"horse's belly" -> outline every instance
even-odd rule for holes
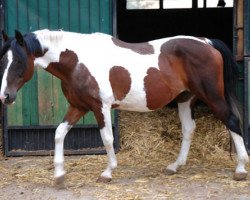
[[[123,100],[119,101],[115,101],[116,106],[117,105],[116,109],[132,111],[142,112],[146,112],[151,111],[147,106],[146,96],[145,92],[133,91],[135,92],[130,92]]]
[[[121,100],[117,100],[117,99],[114,94],[115,104],[114,102],[116,108],[121,110],[125,110],[143,112],[151,111],[162,108],[162,107],[166,105],[170,102],[179,94],[178,90],[171,89],[165,82],[158,79],[158,82],[154,81],[153,81],[149,78],[144,78],[145,82],[142,87],[133,87],[125,97]]]

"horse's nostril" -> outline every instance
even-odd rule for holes
[[[5,94],[5,95],[6,98],[4,99],[9,100],[9,94]]]
[[[5,103],[8,103],[6,104],[10,103],[10,95],[9,94],[5,94]]]
[[[5,97],[4,102],[6,104],[13,104],[15,101],[16,97],[16,93],[5,93]]]

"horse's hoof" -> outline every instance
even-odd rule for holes
[[[176,174],[176,171],[166,168],[165,173],[167,175],[172,175]]]
[[[56,188],[60,189],[65,188],[64,182],[65,178],[65,176],[63,175],[59,177],[56,177],[55,180],[55,184]]]
[[[234,175],[233,179],[237,181],[246,180],[247,176],[247,173],[243,172],[241,173],[234,173]]]
[[[111,182],[112,178],[108,178],[106,177],[100,176],[97,180],[96,182],[101,183],[107,183]]]

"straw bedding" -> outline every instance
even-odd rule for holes
[[[155,191],[155,187],[152,187],[152,182],[157,185],[163,185],[167,187],[174,187],[177,193],[182,186],[174,181],[179,178],[191,181],[201,181],[205,184],[211,181],[215,181],[229,188],[243,188],[250,184],[250,180],[242,183],[232,181],[232,175],[236,162],[234,155],[232,160],[229,153],[230,141],[228,131],[220,121],[216,119],[206,107],[198,107],[195,112],[196,124],[196,129],[188,160],[187,166],[182,168],[178,174],[169,177],[164,175],[163,171],[165,167],[176,159],[180,148],[181,138],[181,126],[176,108],[164,108],[155,112],[143,113],[120,111],[119,116],[120,150],[117,155],[118,161],[118,168],[114,171],[112,183],[104,185],[95,182],[101,171],[105,168],[107,161],[107,156],[90,156],[68,157],[65,160],[65,167],[67,172],[66,179],[66,187],[74,190],[80,194],[81,192],[80,188],[87,187],[94,189],[102,188],[108,192],[104,194],[99,190],[95,191],[95,196],[101,197],[103,195],[112,199],[136,199],[136,195],[140,197],[143,190],[143,196],[152,195],[152,190]],[[52,157],[32,158],[32,164],[30,164],[30,158],[24,158],[18,162],[14,163],[7,169],[0,163],[0,171],[3,175],[3,181],[0,182],[0,188],[14,181],[18,183],[27,182],[50,185],[53,186],[53,161]],[[158,191],[156,194],[166,198],[172,195],[166,191]]]

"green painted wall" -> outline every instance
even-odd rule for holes
[[[5,30],[10,35],[14,35],[14,30],[17,29],[24,33],[46,28],[53,30],[62,29],[66,31],[80,32],[84,33],[101,32],[112,34],[112,0],[5,0]],[[36,69],[33,79],[29,82],[19,91],[16,103],[12,106],[8,107],[8,126],[25,125],[58,125],[62,120],[67,108],[67,102],[61,91],[60,81],[56,78],[41,69]],[[96,122],[92,113],[89,114],[80,120],[79,124],[95,124]]]

